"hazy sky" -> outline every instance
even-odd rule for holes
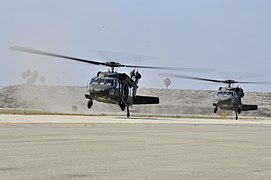
[[[0,20],[1,24],[0,33],[0,50],[1,58],[0,85],[6,85],[22,83],[21,73],[26,70],[37,70],[39,74],[44,75],[48,84],[79,85],[85,85],[87,80],[99,70],[107,70],[107,68],[66,61],[59,59],[9,51],[8,47],[16,45],[24,46],[77,57],[95,59],[102,61],[112,60],[99,55],[95,50],[99,50],[130,53],[158,57],[155,59],[145,60],[139,63],[142,65],[173,66],[217,69],[216,72],[203,74],[193,73],[173,72],[187,75],[218,78],[223,78],[219,72],[237,72],[259,74],[262,76],[241,80],[258,81],[271,81],[270,63],[271,57],[271,1],[265,0],[126,0],[0,0]],[[143,77],[140,83],[140,87],[148,87],[152,88],[163,87],[163,78],[156,75],[163,71],[147,70],[141,70]],[[172,79],[172,88],[216,89],[219,85],[179,79]],[[245,85],[246,90],[271,91],[271,85],[266,86]],[[128,59],[119,61],[131,64],[139,64]],[[128,72],[132,69],[119,69],[119,71]]]

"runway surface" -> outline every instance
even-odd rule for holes
[[[271,121],[267,119],[244,119],[238,120],[169,118],[135,118],[129,119],[119,116],[66,116],[44,115],[0,115],[0,179],[270,179],[271,175]]]

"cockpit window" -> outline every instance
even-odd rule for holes
[[[99,82],[99,78],[92,78],[89,84],[98,84]]]
[[[99,84],[104,85],[105,81],[105,79],[101,78],[99,80]]]
[[[114,79],[105,79],[105,80],[104,84],[107,85],[114,86]]]
[[[114,79],[106,78],[92,78],[90,82],[91,85],[100,84],[101,85],[105,85],[114,86],[115,84],[115,80]]]
[[[219,91],[218,93],[217,91],[217,96],[234,96],[234,93],[229,91],[225,91],[223,92]]]
[[[230,96],[233,96],[233,92],[228,92],[229,97]]]
[[[217,96],[220,96],[224,94],[221,92],[217,92]]]

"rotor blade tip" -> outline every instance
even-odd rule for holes
[[[9,47],[9,50],[15,50],[15,46],[11,46],[13,47]]]
[[[13,46],[8,48],[11,50],[14,51],[18,51],[22,48],[18,46]]]

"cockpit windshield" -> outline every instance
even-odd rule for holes
[[[114,86],[114,79],[101,79],[101,80],[100,84],[112,86]]]
[[[226,91],[222,92],[224,91],[219,91],[218,93],[217,91],[217,96],[232,96],[230,97],[234,96],[234,93],[231,91]]]
[[[94,84],[98,84],[99,82],[99,78],[93,78],[91,79],[89,84],[91,85]]]
[[[97,85],[95,84],[105,85],[114,86],[115,84],[115,79],[107,78],[101,78],[95,77],[97,78],[92,78],[90,82],[90,85]]]

